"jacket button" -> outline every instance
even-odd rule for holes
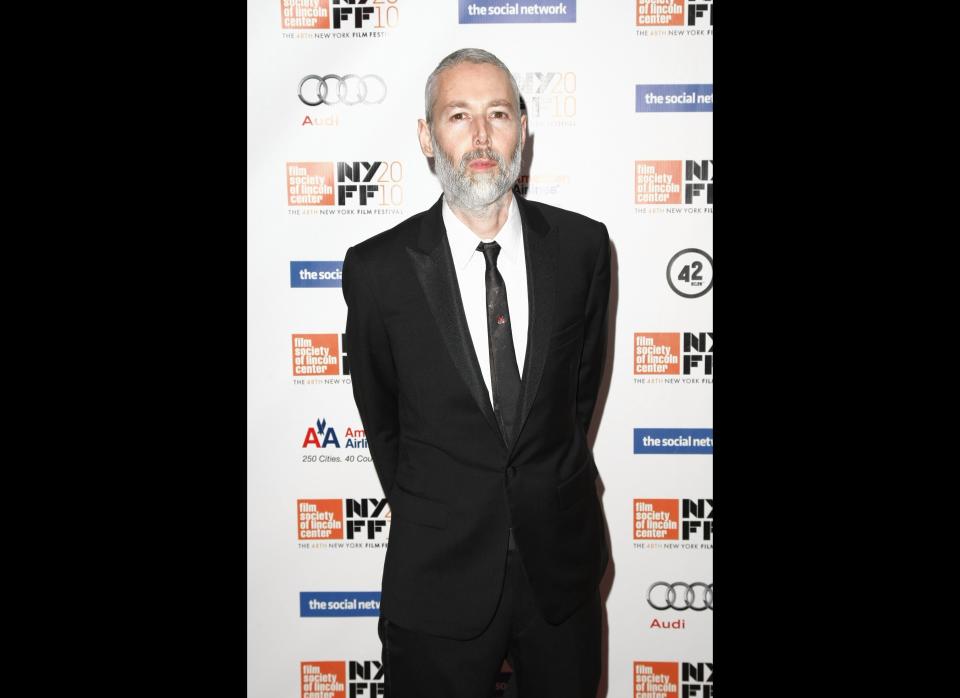
[[[511,465],[506,469],[506,473],[508,478],[512,478],[516,476],[517,470],[516,466]]]

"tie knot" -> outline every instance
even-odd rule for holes
[[[501,249],[500,245],[495,241],[487,243],[485,242],[481,242],[476,249],[484,254],[485,260],[488,268],[497,266],[496,265],[497,258]]]

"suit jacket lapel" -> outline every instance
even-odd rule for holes
[[[469,391],[473,396],[485,419],[503,443],[503,439],[493,411],[488,391],[484,382],[465,316],[456,274],[442,216],[442,197],[423,216],[417,248],[411,247],[406,248],[439,330],[452,360]]]
[[[487,422],[503,442],[467,324],[456,274],[442,216],[442,196],[423,216],[417,247],[406,247],[438,328],[453,362]],[[516,434],[508,449],[512,452],[532,407],[542,376],[554,317],[556,294],[556,237],[553,229],[542,215],[521,197],[517,196],[522,226],[527,274],[529,314],[527,344],[521,384]]]
[[[521,216],[527,272],[529,312],[528,341],[521,385],[519,413],[514,441],[510,446],[512,451],[521,433],[538,391],[543,372],[554,317],[556,294],[557,241],[553,229],[542,215],[521,197],[516,196]]]

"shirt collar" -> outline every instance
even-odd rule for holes
[[[482,240],[455,215],[444,197],[442,204],[442,215],[454,263],[457,269],[462,270],[469,264],[478,245]],[[516,196],[512,196],[507,219],[498,233],[493,239],[502,247],[498,259],[505,259],[512,264],[516,264],[521,257],[523,246],[522,228]]]

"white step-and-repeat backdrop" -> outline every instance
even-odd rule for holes
[[[364,698],[384,695],[377,624],[380,578],[391,521],[352,397],[340,272],[345,249],[433,205],[441,190],[416,141],[425,80],[442,57],[461,47],[489,49],[511,68],[527,107],[529,143],[517,189],[529,198],[583,213],[608,225],[614,253],[608,380],[602,389],[594,448],[613,559],[603,585],[606,625],[601,695],[619,698],[708,698],[712,693],[713,414],[712,249],[713,172],[712,147],[712,2],[613,0],[248,0],[247,122],[248,126],[248,426],[247,538],[248,695],[252,698]],[[507,665],[490,696],[516,694]]]

